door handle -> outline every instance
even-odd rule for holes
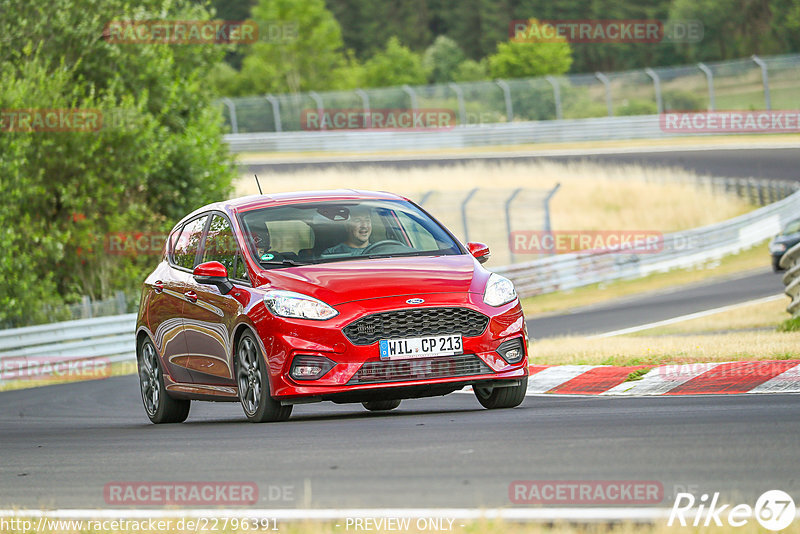
[[[164,285],[163,281],[159,280],[158,280],[154,282],[153,287],[155,291],[155,292],[160,294],[163,290],[164,289]]]
[[[190,291],[185,292],[184,295],[188,300],[194,303],[197,302],[198,298],[196,292],[190,290]]]

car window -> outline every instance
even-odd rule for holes
[[[369,257],[438,255],[462,253],[460,247],[439,223],[407,201],[369,199],[365,200],[315,202],[255,209],[239,215],[248,248],[254,258],[266,267],[284,267],[298,264],[348,260],[361,256]]]
[[[795,220],[787,224],[782,233],[784,235],[789,235],[800,232],[800,220]]]
[[[216,261],[224,265],[230,278],[235,274],[235,265],[238,249],[234,235],[229,221],[221,215],[215,214],[212,218],[206,238],[205,242],[202,262]]]
[[[237,256],[236,264],[234,272],[230,277],[231,279],[250,283],[249,282],[249,277],[247,273],[247,268],[240,253]]]
[[[204,215],[185,224],[176,241],[173,256],[173,263],[177,266],[189,269],[193,269],[200,241],[208,216]]]

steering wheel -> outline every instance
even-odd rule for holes
[[[402,251],[413,250],[412,248],[401,242],[395,240],[387,239],[369,245],[363,250],[362,255],[368,255],[374,253],[382,248],[389,248],[393,247],[395,248],[399,247],[403,249]],[[391,250],[386,250],[386,252],[391,252]]]

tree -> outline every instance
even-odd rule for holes
[[[550,74],[562,74],[568,71],[572,62],[570,45],[563,39],[548,39],[542,36],[542,32],[531,32],[532,36],[524,41],[511,41],[498,44],[497,53],[488,57],[489,71],[493,78],[503,79],[532,77]],[[537,27],[539,23],[534,19],[530,19],[529,23],[531,28]]]
[[[401,44],[397,37],[391,37],[388,41],[384,50],[375,54],[364,65],[364,84],[369,87],[380,87],[397,86],[405,84],[414,85],[424,84],[426,80],[426,74],[423,68],[420,56]]]
[[[106,299],[119,289],[135,295],[144,275],[157,260],[158,255],[116,256],[105,251],[109,234],[162,234],[191,209],[228,195],[235,171],[227,146],[223,143],[221,115],[205,82],[208,67],[221,59],[222,48],[208,45],[112,44],[101,37],[109,20],[169,18],[179,20],[203,19],[209,16],[205,10],[182,0],[54,0],[46,5],[19,0],[0,0],[0,33],[7,41],[0,50],[0,106],[7,118],[0,135],[0,191],[5,199],[0,207],[0,233],[3,237],[3,253],[0,257],[0,321],[20,323],[58,318],[42,308],[42,304],[74,301],[83,295]],[[101,119],[94,129],[65,131],[42,131],[10,126],[16,110],[40,110],[57,109],[93,114]]]
[[[459,66],[465,59],[464,53],[455,41],[445,36],[438,36],[432,45],[428,47],[424,53],[422,60],[423,69],[428,73],[428,81],[432,83],[443,83],[453,81],[457,70]]]
[[[334,71],[346,64],[340,26],[333,16],[326,8],[323,0],[260,0],[253,10],[253,18],[261,23],[270,25],[273,29],[278,27],[283,37],[275,39],[270,37],[252,44],[244,59],[238,83],[238,94],[254,94],[296,92],[328,88],[332,86],[336,77]],[[293,38],[291,31],[283,31],[292,28],[296,30]]]

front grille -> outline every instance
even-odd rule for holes
[[[446,334],[460,334],[465,337],[478,336],[484,331],[488,323],[489,318],[479,312],[463,308],[420,308],[414,309],[376,313],[362,318],[355,321],[343,329],[345,335],[354,345],[370,345],[382,339],[389,339]]]
[[[349,381],[348,385],[372,383],[390,382],[489,374],[493,372],[479,357],[473,354],[464,354],[444,357],[411,359],[407,360],[367,361]]]

